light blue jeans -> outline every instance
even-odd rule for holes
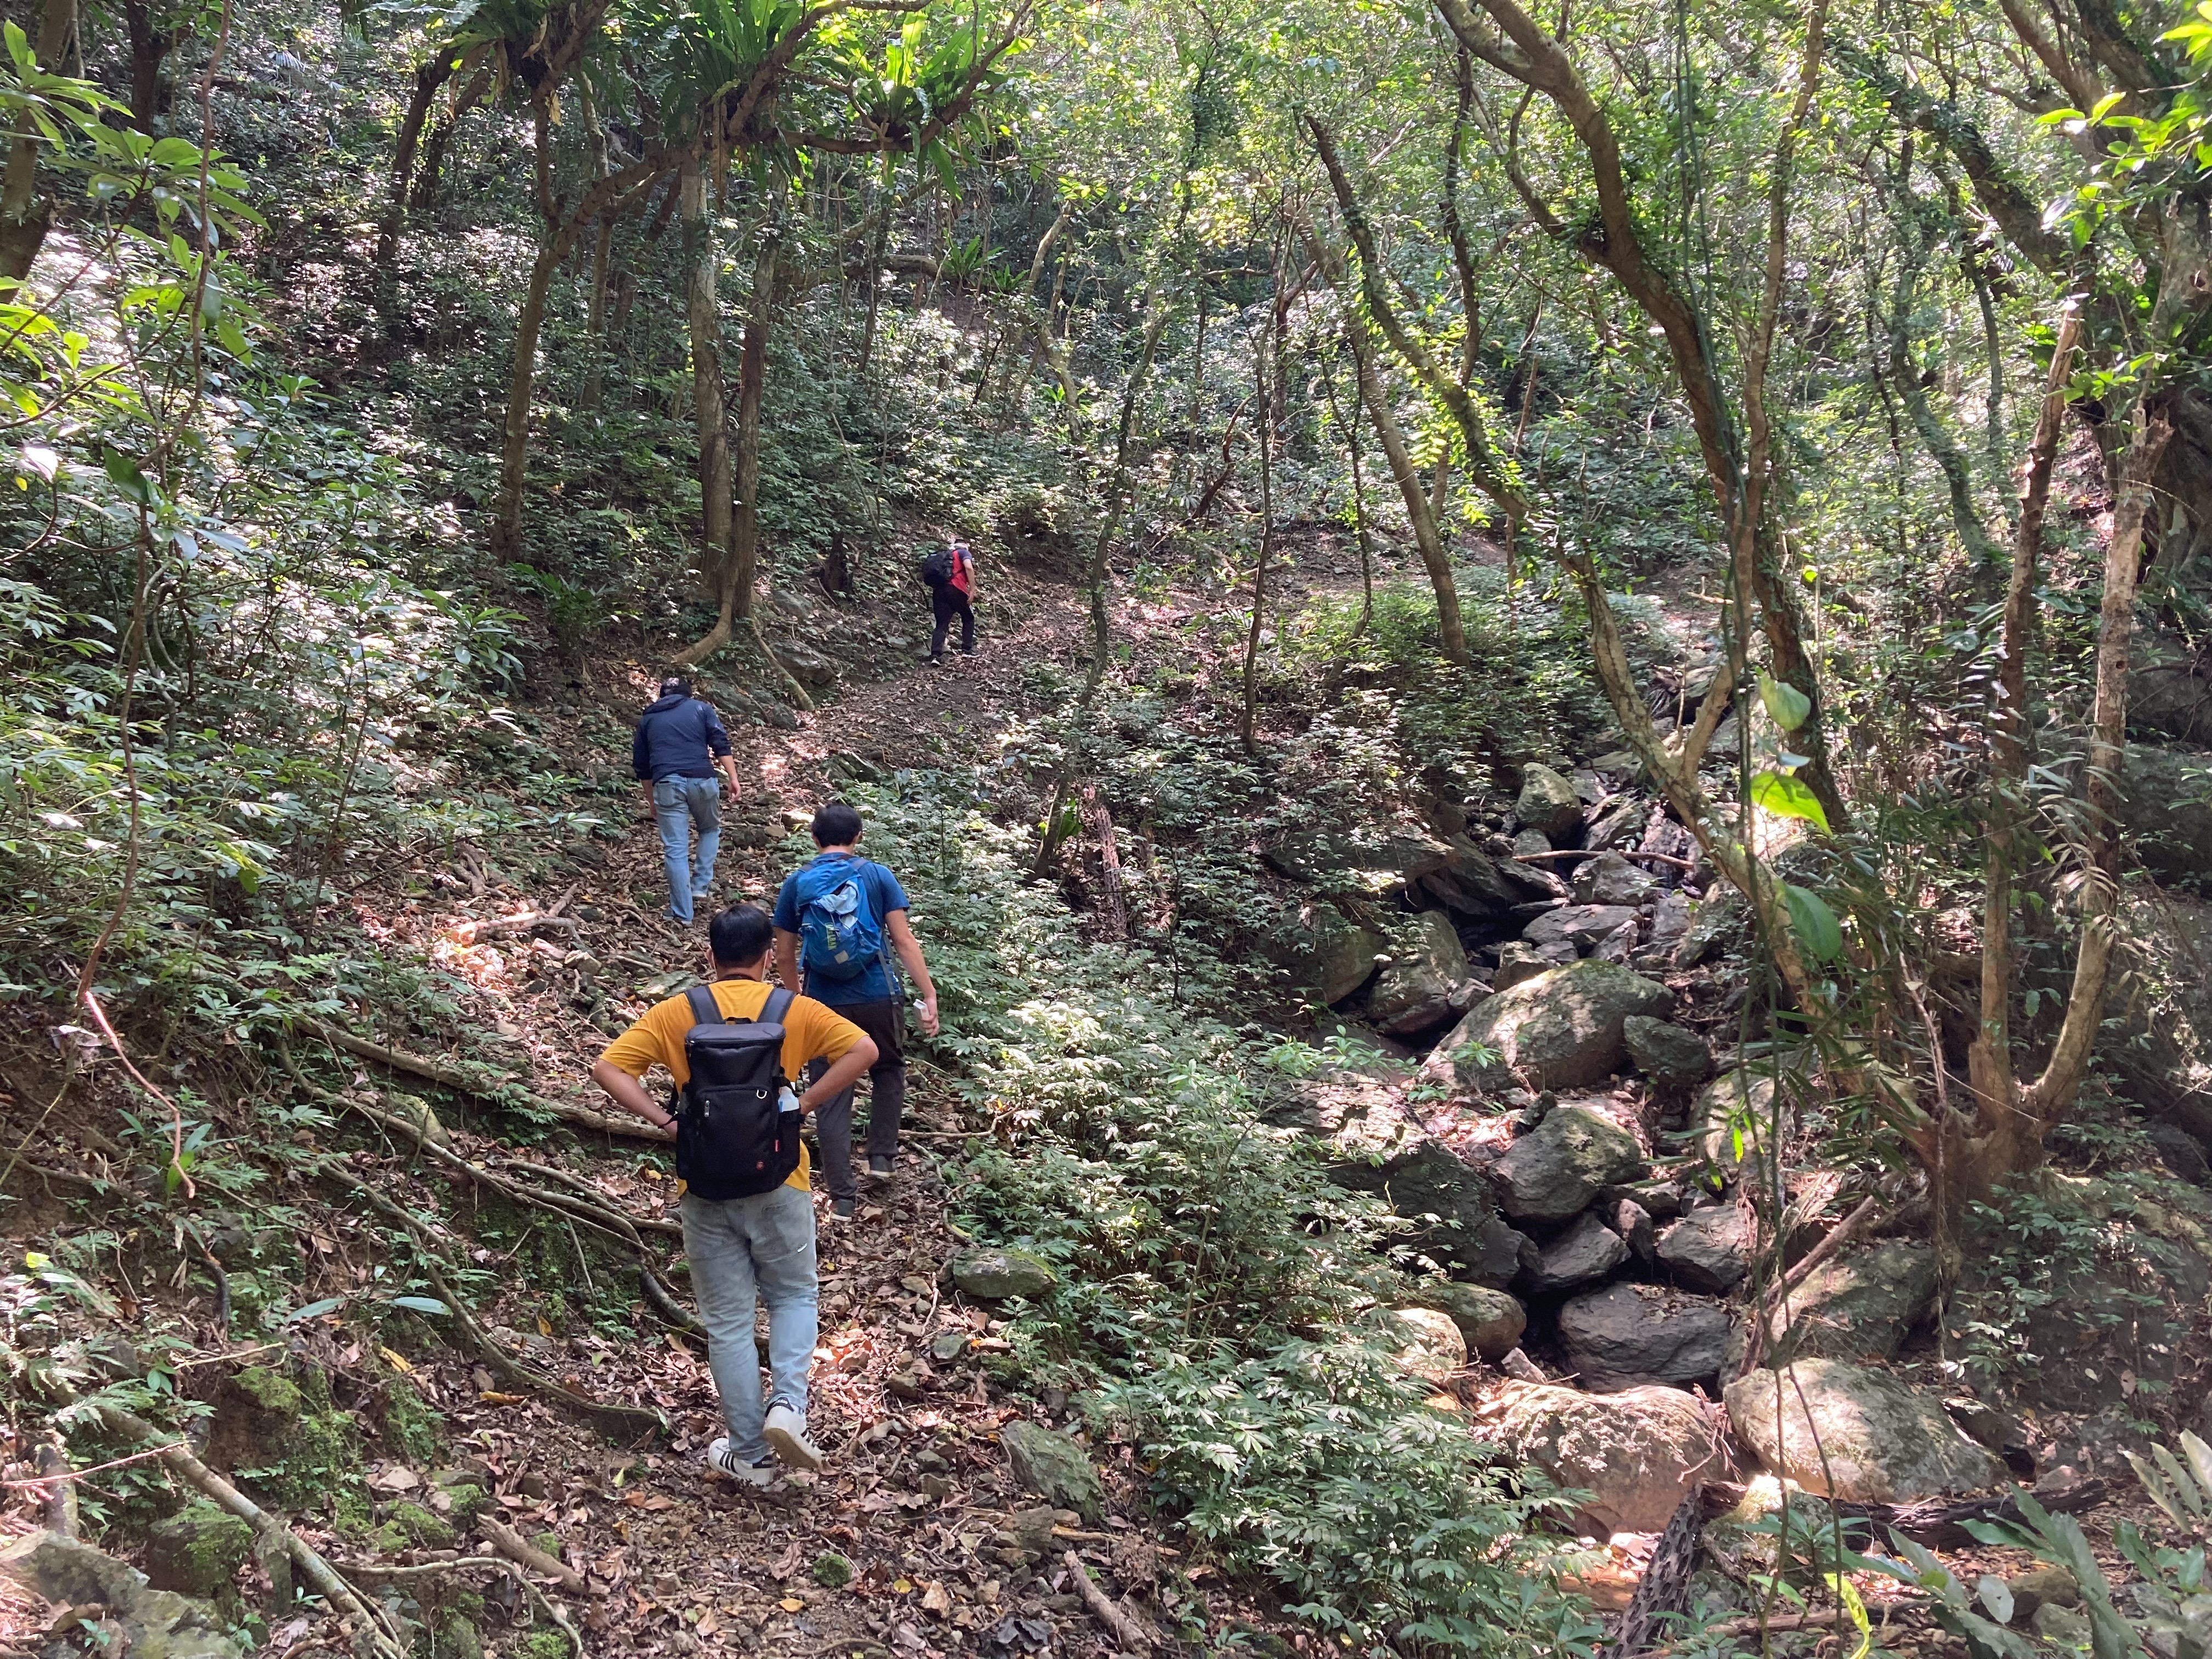
[[[818,1288],[814,1213],[810,1193],[786,1185],[764,1194],[717,1202],[687,1193],[681,1202],[681,1220],[695,1297],[708,1337],[708,1359],[734,1450],[746,1462],[757,1462],[770,1454],[763,1432],[764,1413],[754,1327],[757,1300],[769,1309],[771,1400],[786,1402],[804,1419],[807,1407],[809,1364],[818,1338]]]
[[[715,860],[719,851],[720,788],[717,779],[673,777],[655,781],[653,788],[655,817],[662,841],[672,915],[686,925],[693,920],[694,904],[710,892]],[[696,826],[698,833],[696,857],[691,851],[690,831]]]

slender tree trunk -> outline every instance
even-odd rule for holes
[[[1985,1122],[1996,1122],[2016,1109],[2017,1095],[2009,1024],[2014,969],[2012,920],[2014,866],[2020,855],[2018,836],[2027,805],[2022,794],[2029,764],[2030,719],[2026,659],[2051,472],[2067,404],[2066,391],[2079,332],[2079,316],[2069,309],[2061,321],[2039,419],[2028,452],[2002,625],[1996,718],[1991,744],[1991,776],[1985,814],[1986,845],[1979,1030],[1969,1050],[1970,1079]]]
[[[855,374],[855,386],[865,382],[872,360],[878,324],[883,262],[886,247],[891,215],[893,192],[889,166],[878,186],[879,198],[864,277],[867,302],[863,337]]]
[[[44,241],[52,221],[52,202],[38,194],[36,169],[39,144],[35,125],[26,114],[17,121],[3,179],[0,180],[0,279],[19,282],[27,276]],[[54,70],[74,38],[76,24],[76,0],[46,0],[36,44],[36,58],[40,69]]]
[[[390,172],[389,196],[381,218],[372,266],[373,295],[388,337],[398,334],[398,260],[411,179],[422,132],[440,89],[447,83],[453,70],[450,53],[442,51],[416,70],[413,90],[396,142]]]
[[[161,112],[161,69],[173,41],[172,33],[155,27],[148,0],[124,0],[130,63],[131,125],[143,134],[154,135],[155,119]]]
[[[1340,409],[1332,367],[1322,378],[1332,422],[1345,437],[1349,459],[1355,532],[1360,556],[1364,599],[1359,617],[1353,630],[1355,637],[1364,633],[1371,620],[1373,605],[1373,571],[1371,540],[1367,518],[1358,427],[1346,422]]]
[[[1246,754],[1254,753],[1258,655],[1263,624],[1267,567],[1273,543],[1272,442],[1274,422],[1269,399],[1271,376],[1269,371],[1270,325],[1263,325],[1255,349],[1255,369],[1259,409],[1257,431],[1262,501],[1260,544],[1254,572],[1252,608],[1243,659],[1240,738]]]
[[[606,345],[605,310],[615,215],[609,211],[599,214],[594,227],[586,325],[590,356],[579,401],[584,409],[597,409],[602,396]],[[586,81],[579,87],[591,149],[593,177],[604,179],[612,170],[605,125],[596,108]]]
[[[732,470],[720,351],[719,252],[708,214],[706,169],[696,159],[686,162],[681,176],[684,269],[702,514],[697,568],[704,595],[718,600],[723,596],[732,562]]]

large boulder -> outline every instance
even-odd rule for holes
[[[1409,1373],[1436,1382],[1466,1369],[1469,1347],[1458,1325],[1447,1312],[1426,1307],[1415,1306],[1391,1310],[1388,1320],[1401,1346],[1400,1364]]]
[[[1765,1363],[1771,1367],[1806,1356],[1853,1360],[1885,1359],[1895,1354],[1908,1332],[1931,1309],[1937,1287],[1935,1251],[1926,1244],[1899,1240],[1842,1251],[1814,1270],[1771,1316]]]
[[[1644,1152],[1633,1135],[1607,1115],[1589,1107],[1563,1105],[1552,1111],[1535,1129],[1516,1142],[1492,1169],[1503,1209],[1513,1220],[1550,1224],[1565,1221],[1586,1209],[1603,1187],[1636,1180],[1645,1171]]]
[[[1566,1356],[1585,1387],[1605,1392],[1650,1382],[1684,1384],[1711,1378],[1720,1371],[1729,1347],[1733,1322],[1729,1310],[1720,1302],[1642,1284],[1616,1283],[1570,1300],[1559,1311],[1559,1331]]]
[[[1981,1490],[2008,1478],[2003,1464],[1958,1431],[1935,1395],[1916,1389],[1891,1373],[1830,1359],[1807,1359],[1795,1364],[1786,1377],[1759,1369],[1729,1383],[1723,1392],[1730,1423],[1769,1469],[1820,1495],[1849,1501],[1898,1504]]]
[[[1602,1224],[1595,1214],[1585,1212],[1561,1235],[1542,1249],[1538,1265],[1528,1276],[1528,1289],[1535,1295],[1552,1295],[1607,1277],[1629,1259],[1629,1246],[1620,1235]]]
[[[1541,1467],[1559,1486],[1590,1494],[1577,1517],[1577,1528],[1601,1538],[1616,1532],[1651,1532],[1663,1528],[1682,1499],[1700,1482],[1721,1474],[1720,1437],[1707,1406],[1686,1391],[1648,1386],[1598,1396],[1562,1387],[1508,1382],[1483,1425],[1515,1458]]]
[[[1595,903],[1583,903],[1555,908],[1532,920],[1522,930],[1523,941],[1540,950],[1559,945],[1571,947],[1578,955],[1583,955],[1637,919],[1635,910],[1630,907]]]
[[[1103,1521],[1105,1505],[1103,1486],[1084,1448],[1069,1437],[1036,1424],[1016,1421],[1000,1431],[1013,1473],[1023,1487],[1064,1509],[1072,1510],[1095,1525]]]
[[[2172,1123],[2212,1152],[2212,904],[2153,889],[2130,896],[2124,906],[2116,976],[2106,1006],[2107,1018],[2116,1021],[2118,1035],[2106,1042],[2100,1054],[2123,1076],[2130,1097],[2168,1115]]]
[[[1456,997],[1459,1012],[1464,1012],[1473,990],[1467,956],[1449,918],[1441,911],[1430,909],[1406,921],[1392,944],[1389,960],[1370,997],[1366,1017],[1381,1030],[1399,1036],[1429,1030],[1453,1017]]]
[[[1746,1212],[1735,1203],[1723,1203],[1698,1209],[1665,1228],[1656,1237],[1656,1255],[1679,1283],[1696,1291],[1717,1293],[1729,1290],[1748,1273],[1753,1254],[1753,1233]]]
[[[1516,815],[1522,826],[1538,830],[1555,844],[1571,836],[1581,827],[1584,809],[1581,797],[1570,780],[1547,766],[1531,764],[1523,769],[1522,787],[1516,803]]]
[[[1468,1349],[1493,1364],[1518,1346],[1528,1324],[1526,1311],[1516,1298],[1500,1289],[1434,1279],[1419,1281],[1414,1297],[1419,1304],[1445,1313],[1457,1327]]]
[[[1316,906],[1310,927],[1300,935],[1298,954],[1304,983],[1315,988],[1322,1002],[1334,1006],[1354,994],[1374,973],[1378,957],[1387,951],[1387,941],[1380,930],[1352,920],[1332,905]]]
[[[1623,1021],[1624,1041],[1630,1058],[1648,1079],[1662,1088],[1691,1087],[1706,1081],[1713,1074],[1713,1058],[1705,1040],[1693,1032],[1668,1022],[1641,1015],[1631,1015]]]
[[[27,1534],[0,1552],[0,1575],[63,1607],[100,1606],[131,1659],[239,1659],[241,1648],[225,1632],[223,1618],[210,1603],[149,1587],[144,1576],[121,1561],[83,1542],[50,1530]]]
[[[251,1524],[208,1502],[194,1502],[149,1528],[145,1552],[148,1577],[155,1589],[212,1599],[234,1589],[236,1572],[252,1557],[257,1535]]]
[[[1380,1197],[1398,1215],[1415,1224],[1406,1241],[1455,1278],[1501,1289],[1516,1278],[1535,1255],[1534,1244],[1500,1217],[1489,1179],[1407,1115],[1401,1092],[1384,1085],[1362,1084],[1328,1090],[1322,1103],[1322,1130],[1330,1151],[1329,1177],[1338,1187]]]
[[[1522,1079],[1536,1089],[1577,1088],[1601,1082],[1619,1069],[1627,1057],[1622,1026],[1629,1015],[1663,1015],[1673,1003],[1668,988],[1617,964],[1585,959],[1522,980],[1481,1002],[1441,1042],[1425,1069],[1437,1082],[1486,1092],[1498,1092]]]
[[[1617,852],[1607,851],[1578,866],[1571,882],[1575,897],[1583,904],[1633,907],[1638,905],[1657,884],[1654,878]],[[1601,841],[1604,825],[1593,827],[1593,845]]]
[[[1510,864],[1502,866],[1463,835],[1454,835],[1440,843],[1432,843],[1402,872],[1407,898],[1419,906],[1435,905],[1475,920],[1501,917],[1530,897],[1529,883],[1517,879]]]
[[[2123,801],[2119,816],[2147,869],[2166,882],[2200,884],[2212,874],[2212,790],[2205,781],[2212,774],[2212,751],[2174,746],[2130,745],[2125,753],[2120,782]]]

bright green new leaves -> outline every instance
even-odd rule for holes
[[[1756,806],[1774,815],[1808,821],[1825,833],[1830,829],[1824,810],[1811,788],[1793,775],[1774,769],[1758,773],[1751,781],[1751,797]]]
[[[1840,922],[1826,902],[1812,891],[1786,882],[1777,884],[1790,918],[1791,929],[1803,951],[1817,962],[1828,963],[1839,958],[1844,949]]]

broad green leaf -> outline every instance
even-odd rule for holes
[[[1810,717],[1812,706],[1809,697],[1795,687],[1776,679],[1764,670],[1759,674],[1759,688],[1762,702],[1771,717],[1784,732],[1796,731]]]
[[[344,1297],[327,1297],[311,1303],[285,1316],[279,1323],[289,1324],[320,1316],[336,1310],[343,1304]]]
[[[392,1297],[392,1305],[410,1310],[431,1315],[446,1316],[451,1311],[444,1302],[432,1298],[407,1295]]]
[[[1980,1578],[1977,1589],[1977,1597],[1991,1619],[2001,1625],[2010,1624],[2014,1610],[2014,1597],[2003,1579],[1993,1574],[1985,1574]]]
[[[1808,821],[1826,834],[1830,828],[1820,804],[1808,787],[1795,776],[1771,770],[1754,775],[1750,793],[1754,805],[1774,815]]]
[[[1779,888],[1789,914],[1792,930],[1804,951],[1820,963],[1833,961],[1842,954],[1843,943],[1839,922],[1825,901],[1813,892],[1789,883],[1779,883]]]

